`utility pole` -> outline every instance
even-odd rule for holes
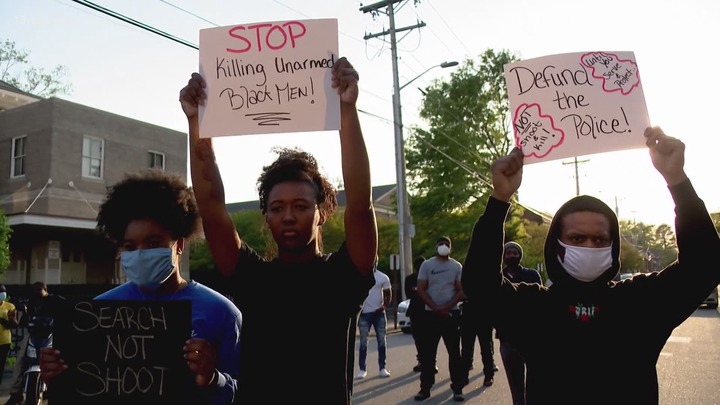
[[[575,157],[573,162],[563,162],[563,165],[570,164],[574,164],[575,175],[576,187],[576,196],[580,196],[579,178],[578,167],[579,163],[584,163],[589,161],[588,159],[580,161],[578,161],[577,157]]]
[[[410,213],[406,183],[406,172],[403,130],[400,97],[400,89],[398,69],[397,44],[396,33],[424,27],[426,23],[420,22],[412,26],[397,28],[395,24],[394,4],[408,0],[385,0],[359,8],[364,13],[371,13],[375,15],[382,13],[381,9],[386,8],[390,29],[379,33],[364,35],[365,40],[386,35],[390,35],[390,42],[393,78],[393,110],[396,158],[396,187],[397,211],[399,234],[399,247],[401,278],[401,286],[404,287],[404,280],[412,271],[412,251],[411,238],[414,234],[414,227]],[[398,292],[403,293],[404,288],[400,288]]]

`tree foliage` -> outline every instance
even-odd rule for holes
[[[377,219],[378,231],[378,268],[390,269],[389,258],[391,254],[397,254],[399,250],[399,237],[397,221],[395,219],[379,218]]]
[[[268,230],[265,225],[264,218],[259,210],[248,210],[231,213],[231,218],[242,240],[258,252],[261,256],[270,257],[274,251],[274,244]],[[213,269],[215,265],[206,242],[204,239],[190,244],[190,270],[193,278],[203,278],[209,270]]]
[[[525,235],[523,238],[513,239],[523,247],[522,265],[530,268],[539,269],[544,283],[547,279],[547,272],[544,263],[544,246],[547,233],[550,225],[546,223],[538,223],[529,221],[525,221],[524,225]]]
[[[716,231],[720,232],[720,212],[716,213],[709,214],[711,215],[711,218],[715,227]]]
[[[271,259],[277,255],[277,247],[259,209],[241,211],[232,213],[231,217],[239,234],[244,241],[262,256]],[[398,232],[396,220],[378,219],[379,247],[378,252],[380,268],[389,269],[389,255],[398,252]],[[344,208],[340,207],[322,226],[322,251],[327,252],[336,251],[345,240],[344,219]],[[190,247],[190,269],[194,278],[198,277],[203,278],[214,268],[214,263],[205,239],[194,243]]]
[[[40,67],[32,66],[29,58],[30,54],[29,51],[17,48],[15,42],[6,39],[3,43],[0,43],[0,80],[12,85],[23,91],[42,97],[50,97],[62,94],[70,94],[72,91],[72,86],[66,82],[68,75],[68,70],[66,66],[61,65],[57,65],[49,72]]]
[[[4,214],[4,212],[0,207],[0,273],[4,272],[8,267],[10,263],[10,255],[9,242],[12,231],[8,223],[7,218]]]
[[[675,260],[677,256],[676,238],[673,230],[669,225],[663,224],[655,226],[639,222],[623,220],[620,224],[620,229],[622,242],[621,249],[621,260],[623,272],[643,272],[660,270]]]
[[[464,258],[474,222],[484,208],[491,185],[489,172],[491,163],[499,157],[506,155],[513,144],[509,131],[509,112],[503,66],[518,59],[507,51],[488,50],[480,56],[479,61],[467,60],[452,74],[449,81],[437,81],[425,90],[420,115],[427,124],[427,128],[413,127],[406,145],[406,160],[411,209],[416,227],[416,236],[413,242],[414,254],[433,255],[437,236],[448,235],[453,239],[453,257],[460,259]],[[511,235],[514,230],[521,231],[521,223],[516,222],[517,227],[507,230]]]

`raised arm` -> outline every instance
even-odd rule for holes
[[[332,75],[332,87],[336,89],[340,96],[341,104],[341,125],[340,136],[342,167],[346,198],[346,208],[344,214],[345,233],[346,245],[351,259],[357,268],[364,273],[372,271],[377,251],[378,239],[375,213],[372,201],[369,160],[359,121],[356,105],[358,94],[358,85],[359,75],[350,63],[343,57],[338,60],[333,68]]]
[[[215,158],[211,138],[200,139],[199,129],[198,106],[205,103],[206,96],[204,79],[197,73],[193,73],[188,83],[180,92],[180,101],[182,108],[188,119],[189,133],[189,145],[192,186],[202,219],[205,236],[214,261],[223,275],[230,275],[234,271],[238,258],[238,251],[242,243],[235,227],[226,208],[223,182]]]
[[[653,165],[663,177],[669,187],[675,186],[689,179],[684,171],[684,153],[685,147],[683,142],[678,139],[665,135],[663,131],[658,127],[650,127],[645,130],[646,144],[648,147]]]
[[[504,238],[504,223],[509,207],[509,201],[518,189],[522,179],[523,155],[520,149],[514,148],[508,155],[500,158],[494,162],[491,169],[493,189],[485,210],[474,226],[471,238],[471,242],[463,265],[462,278],[462,285],[465,295],[472,300],[491,299],[493,289],[499,288],[502,281],[502,273],[501,269]]]
[[[714,266],[708,264],[708,253],[720,250],[720,240],[704,203],[697,194],[684,171],[684,143],[678,139],[667,135],[658,127],[647,128],[645,133],[652,163],[665,180],[675,204],[676,220],[675,219],[678,259],[661,272],[656,273],[661,287],[653,289],[653,293],[661,297],[664,307],[659,313],[665,321],[674,321],[676,325],[685,320],[720,282],[720,274]]]

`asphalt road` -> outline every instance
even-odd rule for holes
[[[720,405],[720,324],[720,313],[713,309],[701,308],[675,330],[663,349],[657,363],[660,405]],[[452,400],[446,352],[442,342],[438,349],[438,366],[440,370],[429,399],[423,402],[415,401],[413,397],[419,389],[419,373],[414,373],[411,368],[416,364],[414,343],[411,336],[396,332],[387,338],[389,349],[387,367],[392,374],[390,378],[378,377],[376,343],[370,339],[368,354],[368,376],[362,380],[354,380],[354,404],[373,405],[399,404],[404,405],[431,405],[457,403]],[[491,387],[483,387],[482,365],[477,342],[475,348],[474,370],[470,373],[470,385],[464,388],[465,404],[511,405],[512,401],[499,352],[499,342],[495,340],[495,362],[499,369],[495,376],[495,384]],[[624,341],[620,335],[617,345],[639,345],[643,343]],[[632,383],[632,378],[625,381],[618,380],[618,386]],[[647,309],[652,311],[652,304]]]
[[[665,346],[657,363],[658,376],[660,384],[660,405],[714,405],[720,403],[720,319],[720,312],[710,309],[698,309],[693,315],[675,330]],[[380,378],[378,372],[376,343],[374,336],[370,337],[367,362],[369,375],[363,380],[354,380],[354,404],[371,405],[420,405],[431,405],[457,403],[452,399],[445,347],[440,343],[438,350],[438,363],[439,371],[430,398],[423,402],[414,401],[414,396],[419,389],[419,373],[413,372],[412,368],[416,363],[415,348],[411,335],[393,329],[392,319],[389,324],[387,369],[393,374],[388,378]],[[475,347],[475,369],[470,372],[470,385],[464,388],[465,404],[511,405],[512,403],[499,351],[499,344],[496,339],[495,361],[499,369],[495,376],[495,384],[490,387],[482,387],[483,377],[479,346]],[[0,405],[7,401],[12,369],[6,369],[0,388]],[[618,344],[643,344],[640,342],[624,342],[620,338]],[[632,384],[632,381],[618,381],[618,384]]]

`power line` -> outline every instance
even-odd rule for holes
[[[71,0],[76,3],[90,8],[112,17],[128,23],[140,28],[161,36],[181,44],[195,49],[199,49],[197,45],[178,37],[156,28],[143,23],[119,13],[86,0]]]
[[[431,143],[421,138],[417,138],[417,139],[444,156],[449,160],[459,166],[459,167],[475,177],[482,183],[491,188],[493,188],[492,181],[488,179],[478,172],[468,167],[460,161],[452,157]],[[520,203],[514,195],[511,199],[512,202],[533,213],[539,216],[544,220],[549,222],[552,220],[552,216]]]
[[[164,0],[159,0],[162,2],[176,9],[186,13],[190,15],[208,23],[217,27],[220,25],[218,24],[213,22],[204,18],[204,17],[198,15],[190,11],[176,5],[168,1]]]
[[[469,49],[464,43],[461,38],[458,37],[447,22],[445,20],[439,12],[437,11],[429,0],[426,0],[427,2],[433,10],[438,16],[448,29],[451,33],[457,40],[458,43],[463,46],[468,54],[468,55],[472,55]]]
[[[154,27],[131,18],[122,14],[106,8],[86,0],[71,0],[76,3],[87,7],[117,19],[161,36],[197,50],[199,50],[198,46],[188,41],[173,35]],[[215,26],[219,25],[201,16],[165,0],[159,0],[170,6]],[[390,102],[387,98],[363,89],[359,90],[383,101]],[[275,2],[288,8],[303,15],[303,14],[285,5],[278,1]]]
[[[384,121],[389,124],[393,124],[393,120],[389,119],[373,113],[360,109],[358,109],[358,112],[362,113],[371,117]]]

